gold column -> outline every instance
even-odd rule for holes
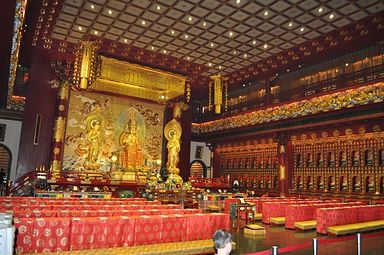
[[[57,100],[57,106],[54,126],[53,141],[52,140],[51,163],[50,169],[53,179],[59,174],[61,165],[62,157],[63,154],[62,151],[64,140],[65,128],[67,107],[68,107],[69,85],[67,81],[63,81],[60,85]]]

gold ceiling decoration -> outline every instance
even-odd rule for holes
[[[97,52],[98,45],[93,42],[82,42],[76,54],[75,68],[73,78],[73,85],[78,88],[86,90],[107,92],[117,94],[154,101],[162,103],[179,96],[183,95],[188,92],[185,88],[186,78],[182,76],[126,62],[98,55]],[[189,97],[190,95],[190,89],[189,87]]]
[[[145,99],[162,103],[179,96],[184,95],[186,78],[182,76],[146,67],[141,66],[118,60],[101,56],[100,61],[101,68],[100,75],[96,80],[89,88],[91,90],[109,92],[134,97]]]

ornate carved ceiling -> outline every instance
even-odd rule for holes
[[[260,1],[242,0],[221,1],[217,0],[158,0],[154,1],[144,0],[43,0],[32,40],[32,45],[62,52],[72,53],[79,41],[87,39],[99,40],[101,51],[109,55],[187,75],[196,81],[204,81],[204,77],[217,73],[227,76],[229,83],[241,82],[259,74],[289,65],[306,57],[376,33],[382,33],[384,4],[382,0],[360,0],[356,1],[338,0],[331,1],[315,0],[291,0],[287,1],[269,0]],[[197,86],[205,82],[196,82]]]

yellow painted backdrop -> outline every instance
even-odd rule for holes
[[[69,109],[65,140],[62,171],[97,171],[106,172],[112,170],[120,170],[125,171],[158,168],[161,161],[163,116],[165,106],[143,102],[137,100],[86,92],[72,91],[70,96]],[[114,162],[111,156],[116,156]]]

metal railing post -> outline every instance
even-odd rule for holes
[[[278,255],[279,254],[278,251],[278,246],[272,246],[272,255]]]
[[[318,242],[317,238],[313,238],[312,240],[313,248],[313,255],[317,255],[318,247]]]
[[[357,233],[356,238],[357,236],[357,254],[359,255],[363,254],[361,252],[361,241],[362,241],[361,237],[361,233]]]

